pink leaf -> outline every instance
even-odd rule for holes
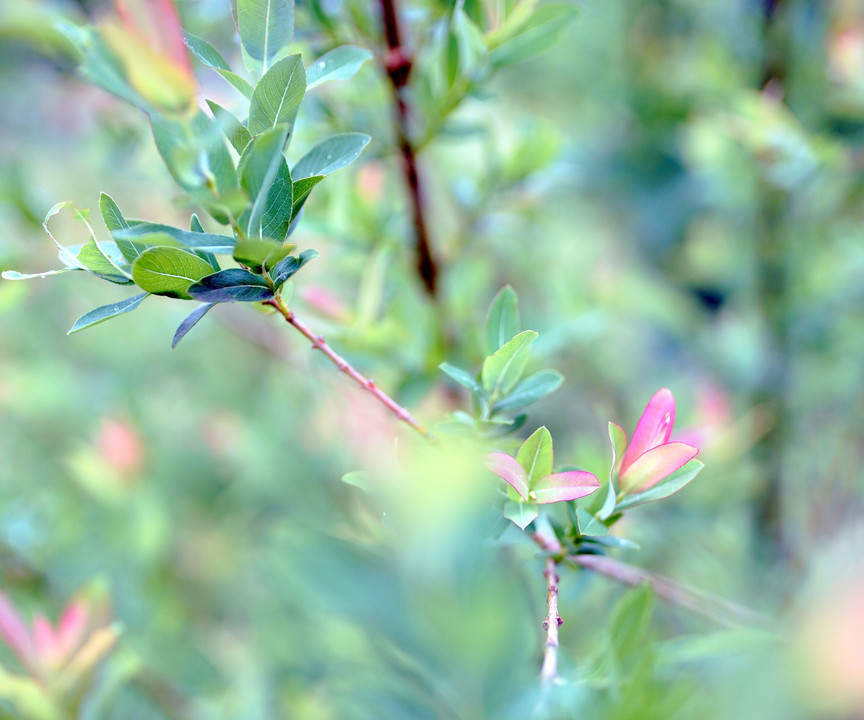
[[[650,449],[638,457],[619,477],[619,486],[624,493],[637,493],[645,491],[680,468],[696,456],[699,450],[681,442],[671,442]]]
[[[619,472],[624,475],[632,464],[642,455],[653,448],[668,442],[673,428],[675,417],[675,402],[674,397],[670,390],[662,388],[652,396],[638,422],[630,443],[624,455]]]
[[[58,655],[58,642],[53,629],[50,623],[44,615],[36,614],[33,620],[33,639],[36,651],[42,660],[53,661]]]
[[[58,641],[63,656],[68,657],[78,648],[84,636],[89,620],[89,613],[84,603],[73,601],[68,604],[59,622],[57,630]]]
[[[504,453],[498,452],[488,453],[485,465],[493,472],[512,486],[515,491],[524,499],[527,500],[529,491],[526,472],[519,462],[514,458]]]
[[[15,609],[5,596],[0,592],[0,636],[13,653],[31,670],[35,670],[38,666],[34,645],[27,628]]]
[[[531,489],[530,496],[531,501],[540,504],[546,504],[577,499],[588,495],[599,489],[599,481],[592,473],[581,471],[569,471],[567,472],[555,473],[544,476],[535,481]]]

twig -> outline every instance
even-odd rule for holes
[[[410,138],[409,125],[411,112],[404,93],[413,64],[411,56],[402,44],[396,0],[380,0],[384,30],[388,50],[383,60],[383,64],[394,90],[394,123],[400,152],[405,183],[410,200],[417,256],[417,271],[428,294],[432,297],[436,296],[438,269],[431,251],[427,222],[424,210],[422,179],[417,166],[416,149]]]
[[[603,555],[568,555],[565,560],[600,573],[625,584],[636,586],[645,583],[650,584],[658,596],[667,601],[728,627],[751,625],[766,627],[770,625],[767,619],[759,613],[737,604],[708,595],[678,583],[668,578],[605,556]]]
[[[380,402],[396,415],[397,419],[404,422],[422,435],[431,438],[430,434],[411,414],[407,409],[397,403],[388,395],[377,387],[373,381],[364,376],[356,370],[327,344],[323,336],[314,333],[288,309],[279,295],[263,303],[273,307],[284,317],[286,321],[312,342],[313,349],[319,350],[341,371],[347,375],[359,385],[368,391]]]
[[[558,681],[558,649],[559,645],[558,628],[563,622],[558,612],[558,589],[559,577],[557,573],[557,564],[553,557],[548,557],[546,563],[546,569],[543,574],[547,579],[547,595],[548,613],[543,625],[546,632],[546,643],[540,677],[542,685],[552,685]]]

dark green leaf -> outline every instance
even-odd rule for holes
[[[78,319],[66,334],[71,334],[92,326],[122,314],[132,311],[147,297],[149,293],[145,292],[119,302],[102,306],[90,311]]]
[[[190,313],[182,322],[176,331],[171,344],[172,350],[180,341],[214,305],[216,303],[206,303],[201,305]]]
[[[303,251],[298,257],[292,256],[286,257],[274,266],[270,273],[272,279],[276,287],[279,288],[305,264],[310,260],[318,256],[318,252],[314,250],[311,249]]]
[[[372,53],[367,49],[349,45],[336,48],[326,53],[306,69],[307,91],[328,81],[349,79],[357,72],[364,62],[372,58]]]
[[[191,284],[212,273],[212,268],[207,262],[191,252],[172,247],[154,247],[144,251],[133,264],[132,273],[135,283],[144,290],[151,293],[183,298],[188,297],[187,290]]]
[[[292,177],[296,179],[308,178],[317,175],[325,176],[348,165],[356,159],[370,140],[369,136],[363,133],[347,133],[329,137],[315,146],[302,157],[292,169]]]
[[[234,238],[218,234],[188,231],[171,226],[154,223],[144,222],[114,233],[119,238],[143,246],[158,246],[181,247],[186,249],[201,250],[217,254],[232,254],[235,242]]]
[[[535,331],[528,330],[518,334],[511,340],[498,349],[495,353],[487,357],[482,367],[481,376],[484,387],[492,394],[508,394],[519,381],[530,357],[530,345],[538,335]]]
[[[511,286],[507,285],[498,292],[493,299],[488,310],[484,333],[484,348],[487,356],[494,353],[519,332],[520,324],[518,305],[518,296]]]
[[[473,375],[466,371],[449,363],[445,362],[438,365],[439,369],[458,383],[475,393],[482,392],[480,385]]]
[[[545,370],[534,374],[520,382],[506,397],[498,401],[493,405],[492,412],[496,412],[524,407],[555,391],[563,381],[563,377],[559,372],[552,370]]]
[[[252,203],[251,211],[240,220],[246,224],[247,234],[251,237],[269,237],[281,242],[287,234],[292,212],[293,187],[287,163],[282,153],[288,131],[285,126],[278,126],[255,137],[242,156],[238,168],[242,187],[246,190]]]
[[[278,61],[261,78],[254,89],[250,105],[248,129],[254,136],[279,125],[284,125],[291,129],[304,96],[306,85],[305,71],[299,54],[295,54]]]
[[[245,302],[258,302],[274,298],[274,293],[263,278],[248,271],[239,268],[223,270],[204,278],[187,290],[191,296],[201,301],[211,303],[240,301]]]
[[[230,142],[237,152],[242,154],[252,138],[247,128],[241,124],[239,120],[230,112],[211,100],[207,99],[207,104],[213,114],[217,124],[222,130]]]
[[[251,69],[265,73],[287,50],[293,37],[294,27],[294,0],[236,0],[238,31],[242,45],[248,57],[253,61]]]

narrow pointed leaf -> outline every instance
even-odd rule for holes
[[[621,491],[625,493],[638,493],[643,492],[674,472],[691,460],[698,453],[697,449],[681,442],[671,442],[652,448],[637,458],[619,477],[619,486]]]
[[[615,423],[609,422],[608,427],[608,432],[612,449],[612,459],[607,487],[606,496],[602,507],[599,512],[599,517],[605,521],[614,514],[616,508],[617,492],[616,485],[621,461],[628,445],[625,431]]]
[[[652,487],[643,492],[626,496],[619,501],[616,510],[622,511],[647,502],[663,499],[672,495],[680,490],[692,481],[701,471],[704,466],[700,461],[694,459]]]
[[[301,252],[299,256],[290,256],[283,259],[276,264],[269,273],[277,290],[281,286],[310,260],[316,258],[319,253],[315,250],[310,249]]]
[[[286,125],[290,131],[305,93],[306,84],[305,71],[299,54],[295,54],[278,61],[259,81],[253,91],[250,105],[248,129],[254,136],[279,125]]]
[[[553,392],[563,383],[563,374],[553,370],[543,370],[523,380],[505,397],[493,404],[492,413],[504,410],[510,410],[525,407]]]
[[[525,470],[519,462],[514,458],[504,453],[498,452],[494,452],[487,455],[485,463],[488,468],[499,477],[507,482],[524,500],[528,500],[529,490],[528,481],[528,477]]]
[[[242,154],[252,139],[252,137],[248,130],[233,114],[218,104],[208,99],[207,104],[214,116],[216,122],[237,152]]]
[[[293,37],[294,27],[294,0],[236,0],[238,31],[243,48],[248,56],[253,61],[253,69],[266,73],[271,66],[287,51]]]
[[[134,262],[143,250],[144,246],[131,243],[123,239],[119,239],[113,234],[129,227],[130,225],[113,199],[105,193],[100,194],[99,206],[103,219],[105,225],[114,238],[115,243],[125,259],[130,263]]]
[[[532,483],[529,497],[531,501],[540,504],[546,504],[578,499],[594,492],[599,488],[599,481],[593,474],[581,471],[570,471],[559,473],[555,473],[543,476]]]
[[[484,349],[487,356],[493,354],[519,332],[520,326],[518,307],[518,296],[511,286],[507,285],[496,294],[491,303],[487,315],[484,331]]]
[[[182,339],[216,303],[206,303],[201,305],[190,313],[182,322],[176,331],[171,344],[173,350]]]
[[[347,133],[329,137],[309,150],[292,168],[292,176],[295,180],[319,175],[325,176],[348,165],[356,159],[371,139],[369,135],[362,133]]]
[[[143,246],[160,246],[178,247],[195,250],[203,250],[217,254],[232,254],[235,243],[234,238],[218,234],[189,231],[166,225],[146,222],[130,226],[123,230],[115,232],[115,237]]]
[[[71,334],[100,323],[117,316],[131,311],[137,308],[143,300],[147,297],[149,293],[145,292],[122,301],[102,306],[88,312],[78,319],[66,334]]]
[[[274,293],[262,277],[242,269],[228,269],[208,276],[192,286],[188,289],[189,295],[203,302],[213,303],[238,301],[245,302],[257,302],[274,298]]]
[[[551,473],[553,465],[553,444],[551,436],[547,428],[543,425],[524,441],[517,454],[516,458],[527,474],[529,487],[533,487],[533,483],[540,478]]]
[[[439,369],[458,383],[475,393],[482,392],[478,382],[472,374],[464,370],[449,363],[446,362],[439,364]]]
[[[242,94],[248,99],[252,97],[253,88],[245,79],[231,71],[229,66],[221,54],[207,41],[191,33],[186,32],[184,39],[187,46],[198,59],[205,65],[213,69]]]
[[[207,262],[191,252],[171,247],[153,247],[143,252],[132,266],[132,274],[135,282],[141,289],[151,293],[183,298],[188,297],[187,290],[191,284],[212,273],[212,268]]]
[[[301,210],[312,190],[320,181],[324,179],[324,175],[315,175],[310,177],[300,179],[293,182],[293,194],[292,223],[298,218]],[[293,227],[290,227],[289,232],[293,231]]]
[[[668,442],[673,428],[675,417],[675,402],[674,397],[669,389],[663,388],[652,396],[641,416],[620,465],[620,471],[622,475],[636,459],[652,448]]]
[[[539,510],[535,505],[508,501],[504,507],[504,516],[523,530],[539,516]]]
[[[214,272],[217,272],[221,269],[215,256],[209,252],[201,250],[196,250],[195,253],[210,265]],[[197,215],[193,213],[190,219],[190,229],[192,232],[205,233],[204,229]]]
[[[328,81],[349,79],[354,76],[362,64],[373,57],[372,53],[367,49],[355,46],[346,45],[338,47],[326,53],[306,69],[307,85],[307,91]]]
[[[483,385],[489,392],[499,395],[509,393],[521,378],[530,357],[530,345],[538,335],[535,331],[527,330],[515,336],[484,361],[481,373]]]

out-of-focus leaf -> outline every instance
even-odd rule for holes
[[[519,332],[520,326],[518,306],[518,296],[511,286],[507,285],[496,294],[491,303],[488,311],[484,331],[484,351],[487,356],[492,355]]]
[[[204,64],[213,69],[242,94],[248,99],[252,96],[253,89],[249,82],[232,71],[220,53],[207,41],[187,31],[184,38],[186,44],[196,57]]]
[[[251,141],[252,137],[247,128],[230,112],[211,100],[207,99],[206,101],[217,123],[225,134],[229,141],[238,153],[242,154]]]
[[[262,277],[245,270],[232,268],[210,275],[188,288],[189,295],[203,302],[211,303],[239,301],[244,302],[257,302],[274,298],[274,293]]]
[[[504,516],[523,530],[538,517],[539,511],[537,507],[531,504],[508,501],[504,507]]]
[[[649,645],[647,642],[655,598],[653,589],[646,584],[627,593],[612,611],[609,623],[611,647],[616,657],[620,660],[627,659]]]
[[[132,274],[135,282],[141,289],[151,293],[183,298],[188,297],[187,290],[191,284],[212,273],[212,268],[207,262],[191,252],[173,247],[153,247],[144,251],[132,265]]]
[[[563,381],[563,375],[553,370],[543,370],[523,380],[505,397],[495,403],[492,408],[493,413],[498,411],[515,409],[527,406],[555,391]]]
[[[131,311],[137,308],[143,300],[148,296],[149,292],[145,292],[122,301],[105,305],[94,309],[81,316],[73,325],[66,334],[71,334],[100,323],[117,316]]]
[[[172,350],[198,322],[216,303],[206,303],[201,305],[190,313],[181,323],[177,329],[173,338],[171,346]]]
[[[306,69],[307,91],[329,81],[349,79],[354,76],[362,64],[373,57],[372,53],[367,49],[355,46],[346,45],[335,48],[326,53]]]
[[[529,493],[528,476],[522,465],[514,458],[505,453],[497,452],[488,454],[485,463],[488,468],[511,486],[524,500],[528,500]]]
[[[473,375],[466,371],[447,362],[440,363],[438,368],[452,379],[475,393],[481,391],[480,385]]]
[[[303,156],[294,166],[292,170],[292,176],[296,179],[307,178],[318,175],[325,176],[348,165],[355,160],[370,141],[370,136],[363,133],[346,133],[329,137],[316,145]]]
[[[607,526],[593,515],[581,507],[576,507],[576,516],[578,521],[579,531],[581,535],[599,536],[603,536],[607,534],[608,530]]]
[[[284,125],[291,129],[304,96],[306,87],[305,71],[299,53],[282,59],[275,63],[262,77],[254,88],[250,105],[248,128],[252,134],[256,135],[279,125]]]
[[[519,381],[530,357],[530,345],[539,334],[534,331],[528,330],[518,334],[506,343],[484,361],[481,373],[483,385],[490,393],[499,395],[509,393]]]
[[[238,32],[244,51],[252,61],[250,69],[266,73],[283,54],[287,51],[293,37],[294,29],[294,0],[236,0],[236,8]]]

